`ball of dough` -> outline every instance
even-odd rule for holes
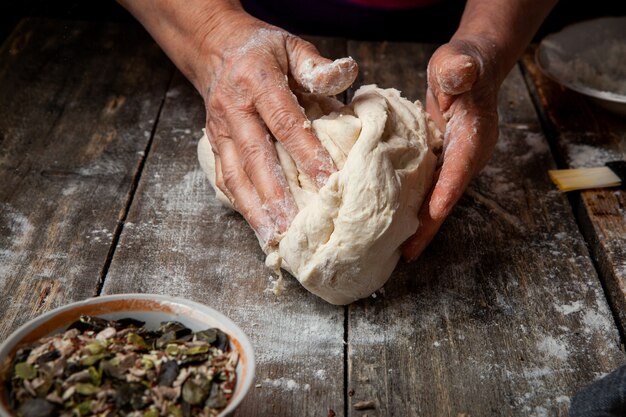
[[[280,144],[276,142],[276,150],[299,211],[277,246],[266,248],[268,265],[288,270],[307,289],[332,304],[347,304],[370,295],[385,284],[400,258],[400,246],[419,226],[418,211],[431,185],[442,143],[442,137],[419,102],[412,103],[404,98],[394,89],[382,89],[370,85],[359,88],[349,106],[329,102],[329,98],[304,95],[300,100],[312,122],[312,129],[333,159],[338,169],[321,189],[316,190],[311,180],[298,170],[293,160]],[[215,188],[213,155],[206,136],[200,140],[198,150],[200,162]],[[217,197],[224,202],[225,196],[216,188]]]

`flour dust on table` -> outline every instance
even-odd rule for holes
[[[370,295],[385,284],[400,259],[400,245],[419,229],[418,211],[431,186],[442,144],[442,136],[419,102],[411,103],[395,89],[381,89],[372,84],[360,88],[349,105],[345,106],[335,99],[312,94],[300,94],[299,99],[311,124],[312,130],[329,153],[338,169],[318,191],[315,182],[301,171],[279,142],[274,142],[277,154],[299,211],[286,233],[276,236],[276,246],[261,245],[267,255],[266,264],[277,272],[282,268],[294,275],[305,288],[332,304],[347,304]],[[229,200],[215,185],[215,162],[210,143],[206,135],[199,141],[198,154],[200,163],[213,185],[219,200],[232,207]]]

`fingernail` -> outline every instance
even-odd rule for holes
[[[429,211],[430,217],[436,220],[444,218],[447,216],[449,209],[448,199],[444,197],[437,196],[432,199],[429,206]]]
[[[256,232],[258,240],[260,240],[261,246],[264,250],[268,247],[273,246],[273,232],[270,228],[264,227],[262,227],[257,231]]]

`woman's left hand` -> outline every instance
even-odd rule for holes
[[[426,108],[444,135],[443,165],[436,175],[435,185],[428,199],[423,204],[419,214],[420,226],[416,234],[407,240],[403,246],[403,255],[406,260],[414,260],[428,245],[467,187],[470,181],[486,164],[490,158],[498,138],[497,96],[500,83],[495,74],[496,62],[490,41],[477,37],[470,39],[454,40],[442,46],[433,54],[428,67],[428,86]]]

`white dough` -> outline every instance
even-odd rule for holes
[[[268,254],[266,262],[270,267],[281,267],[294,275],[307,290],[334,304],[347,304],[370,295],[385,284],[400,258],[400,245],[418,229],[417,213],[430,187],[442,143],[441,136],[419,102],[413,103],[401,97],[396,89],[380,89],[373,85],[360,87],[349,106],[340,107],[329,102],[327,98],[320,98],[310,95],[301,101],[312,121],[312,129],[331,156],[339,170],[331,176],[326,184],[318,192],[307,177],[299,172],[293,160],[280,144],[276,144],[278,156],[299,209],[298,214],[276,247],[264,248]],[[200,163],[215,187],[213,154],[206,136],[201,139],[198,149]],[[217,198],[230,205],[226,196],[216,189]],[[325,110],[333,112],[324,116]]]

